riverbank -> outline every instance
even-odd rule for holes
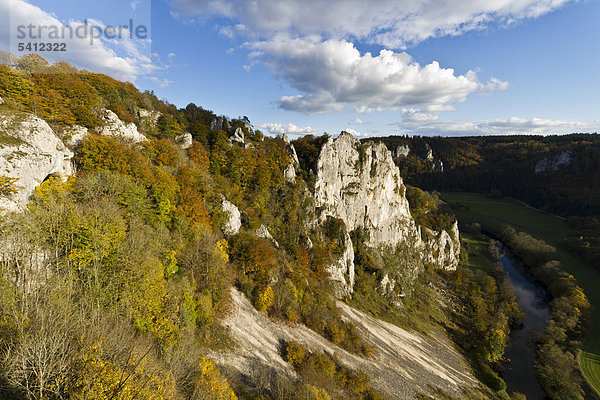
[[[589,305],[575,278],[561,271],[567,270],[570,274],[574,267],[579,268],[576,278],[588,287],[586,291],[596,298],[597,294],[592,286],[597,279],[588,280],[580,278],[597,272],[584,264],[562,248],[563,240],[569,233],[570,228],[563,222],[553,217],[531,210],[511,199],[491,199],[481,195],[461,193],[442,194],[443,199],[449,203],[462,222],[477,222],[507,243],[527,265],[535,278],[551,289],[553,300],[551,320],[540,340],[537,356],[536,367],[537,375],[541,380],[546,391],[554,398],[583,398],[583,393],[579,385],[583,384],[581,374],[577,372],[579,366],[575,357],[578,351],[573,345],[573,340],[580,340],[584,322],[587,318],[597,320],[598,316],[598,307],[593,315],[586,315]],[[597,349],[598,344],[592,331],[588,333],[582,347]],[[502,226],[510,226],[516,229],[506,231]],[[549,241],[558,251],[543,241]],[[597,324],[592,328],[598,330]],[[570,259],[570,263],[563,260]]]
[[[535,375],[534,364],[536,355],[535,336],[543,333],[550,314],[545,291],[525,276],[515,265],[510,253],[507,249],[500,247],[498,261],[507,275],[519,304],[525,315],[521,321],[522,326],[511,331],[507,348],[503,357],[508,360],[505,365],[502,375],[507,385],[509,390],[525,394],[528,399],[545,399],[546,395]]]

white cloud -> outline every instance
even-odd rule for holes
[[[459,35],[472,30],[482,29],[492,24],[506,26],[527,18],[535,18],[557,9],[574,0],[463,0],[459,2],[448,0],[355,0],[350,3],[346,0],[207,0],[172,0],[170,4],[174,15],[184,19],[195,18],[205,21],[212,16],[223,17],[230,20],[232,25],[240,24],[248,31],[265,38],[279,32],[286,32],[296,36],[323,34],[328,38],[353,38],[397,49],[416,44],[429,38]],[[228,31],[232,35],[242,33],[237,27]]]
[[[352,120],[348,122],[351,124],[356,125],[369,125],[373,122],[369,121],[364,121],[361,119],[357,117]]]
[[[402,49],[430,38],[458,35],[494,24],[508,26],[522,19],[534,18],[552,11],[573,0],[467,0],[459,2],[447,0],[355,0],[349,5],[347,0],[172,0],[170,4],[174,15],[183,19],[194,19],[204,22],[216,16],[220,33],[230,38],[244,38],[251,50],[250,57],[253,62],[243,67],[248,71],[257,62],[264,62],[275,74],[299,92],[281,97],[277,102],[282,109],[314,114],[340,111],[347,105],[353,106],[356,113],[363,114],[406,107],[419,107],[430,113],[454,110],[454,105],[464,101],[471,92],[486,96],[496,90],[506,90],[510,84],[497,78],[481,83],[473,70],[459,76],[451,68],[441,68],[437,62],[420,66],[405,52],[395,52],[386,49]],[[386,47],[378,55],[362,54],[355,48],[353,42],[370,43]]]
[[[361,54],[351,42],[332,39],[323,41],[317,36],[302,38],[291,38],[286,35],[278,35],[270,40],[247,43],[247,46],[253,50],[251,57],[254,61],[259,60],[270,67],[275,74],[301,93],[293,96],[284,96],[277,101],[281,108],[311,114],[315,114],[342,110],[345,105],[353,105],[357,113],[399,109],[403,107],[425,106],[428,111],[436,111],[453,109],[452,104],[464,102],[469,94],[482,90],[491,90],[493,86],[499,86],[496,80],[482,85],[474,71],[469,71],[463,75],[457,75],[452,68],[443,68],[436,62],[421,66],[408,53],[383,50],[375,57],[370,53]]]
[[[344,130],[356,137],[362,137],[360,136],[367,137],[368,135],[367,133],[363,133],[351,128],[348,128]]]
[[[267,130],[270,134],[275,135],[281,135],[285,134],[290,135],[297,135],[318,134],[318,131],[310,126],[306,127],[299,127],[291,123],[285,125],[278,123],[264,123],[259,125],[260,130]]]
[[[152,62],[150,52],[150,38],[130,38],[129,31],[123,31],[121,38],[109,40],[105,38],[95,39],[91,45],[89,37],[85,38],[69,37],[68,32],[65,38],[60,40],[66,43],[67,52],[47,52],[42,55],[50,62],[65,61],[75,66],[97,72],[102,72],[122,80],[133,81],[139,76],[152,74],[157,68]],[[17,35],[16,26],[25,25],[56,27],[61,31],[65,26],[57,17],[23,0],[0,0],[0,13],[9,23],[0,23],[0,48],[6,51],[10,51],[11,38],[15,39]],[[106,27],[102,22],[88,18],[89,26]],[[68,26],[75,29],[84,25],[83,21],[70,21]],[[128,4],[138,6],[139,0]]]
[[[404,108],[401,110],[402,116],[404,121],[419,122],[435,121],[438,120],[438,116],[433,114],[427,113],[416,109],[410,108]]]
[[[484,95],[488,95],[492,93],[490,92],[501,90],[501,91],[506,90],[507,90],[509,86],[509,82],[500,80],[500,79],[493,77],[487,82],[487,83],[483,85],[480,94]]]
[[[409,120],[405,120],[397,124],[400,129],[405,133],[428,136],[436,135],[451,136],[492,135],[540,135],[600,132],[600,121],[587,122],[566,120],[553,120],[538,118],[527,119],[523,118],[512,117],[507,119],[498,119],[473,123],[474,122],[429,120],[430,121]]]
[[[150,77],[148,79],[156,83],[162,88],[170,86],[174,82],[165,78],[166,79],[160,79],[154,76]]]

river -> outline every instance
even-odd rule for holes
[[[536,347],[534,341],[534,332],[543,332],[549,316],[549,308],[545,298],[545,291],[526,277],[515,267],[514,263],[506,249],[500,247],[500,262],[508,276],[514,289],[514,293],[525,315],[522,329],[516,328],[512,331],[509,343],[504,356],[508,361],[503,372],[503,378],[507,384],[509,393],[517,392],[525,394],[528,400],[540,400],[548,398],[535,377],[534,366]]]

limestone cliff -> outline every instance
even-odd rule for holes
[[[0,110],[0,175],[19,179],[16,183],[19,187],[18,192],[8,198],[0,198],[0,210],[9,211],[19,211],[25,206],[29,197],[37,186],[50,176],[59,176],[64,178],[73,172],[71,160],[74,155],[57,136],[45,121],[32,115],[8,110]]]
[[[373,248],[383,248],[393,249],[401,244],[420,253],[422,262],[432,264],[437,268],[456,269],[460,248],[457,223],[449,232],[426,231],[423,239],[421,233],[421,229],[415,222],[410,212],[409,204],[405,194],[406,190],[398,168],[394,163],[391,153],[384,144],[370,141],[363,144],[347,132],[343,132],[336,138],[329,138],[321,150],[316,166],[315,204],[322,221],[328,216],[343,219],[348,232],[361,227],[367,235],[366,244]],[[351,293],[354,273],[353,262],[347,258],[333,265],[330,271],[335,283],[347,282],[342,292]],[[416,275],[416,265],[406,265],[406,271],[399,271],[404,278],[413,279]],[[340,279],[340,273],[345,273],[345,279]]]
[[[370,142],[363,144],[347,132],[343,132],[337,139],[331,138],[323,146],[317,162],[317,178],[315,186],[315,197],[316,207],[321,209],[324,216],[329,215],[342,219],[349,231],[359,228],[365,228],[369,235],[368,245],[374,247],[382,245],[395,245],[419,233],[410,212],[408,201],[405,196],[405,189],[398,169],[392,160],[390,152],[383,144]]]
[[[104,109],[101,114],[103,123],[102,126],[96,129],[97,133],[101,135],[117,137],[129,142],[136,143],[141,142],[146,140],[146,137],[138,131],[137,126],[132,122],[128,124],[119,119],[119,118],[112,110]]]

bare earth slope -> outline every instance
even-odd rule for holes
[[[453,349],[451,342],[441,334],[434,340],[415,333],[409,332],[389,323],[373,318],[343,303],[339,303],[344,318],[355,324],[364,335],[365,341],[375,349],[371,359],[363,359],[344,350],[328,341],[313,331],[301,325],[291,326],[287,324],[273,321],[255,309],[243,294],[234,290],[232,294],[233,304],[233,311],[224,322],[231,330],[232,334],[239,346],[232,353],[214,353],[210,355],[221,367],[239,372],[243,376],[250,377],[260,367],[268,366],[278,373],[294,375],[294,371],[281,356],[282,342],[296,340],[311,349],[321,350],[330,354],[335,352],[342,363],[354,369],[363,371],[370,376],[374,387],[393,399],[407,399],[416,398],[417,393],[432,394],[432,388],[439,388],[456,398],[484,398],[479,392],[479,384],[472,374],[463,357]]]

